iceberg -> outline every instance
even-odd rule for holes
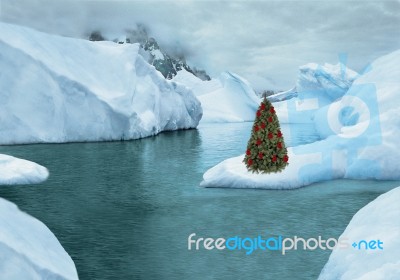
[[[346,280],[360,279],[391,280],[399,279],[400,275],[400,259],[398,251],[400,247],[400,222],[398,218],[400,211],[400,186],[388,192],[383,194],[365,206],[355,214],[338,240],[346,238],[350,242],[356,242],[355,246],[345,249],[335,248],[332,252],[328,261],[321,272],[319,280],[337,279]],[[364,242],[360,248],[356,245],[361,240],[377,242],[377,239],[384,244],[380,246],[384,249],[375,248],[365,249]]]
[[[8,155],[0,154],[0,185],[28,184],[40,183],[48,178],[49,174],[48,170],[44,167],[30,161],[13,157]]]
[[[321,107],[314,111],[312,120],[322,140],[309,144],[288,148],[289,166],[280,173],[272,174],[257,174],[249,173],[242,162],[244,155],[226,160],[205,172],[201,186],[208,187],[263,188],[270,189],[285,189],[302,187],[316,182],[341,178],[356,179],[400,180],[400,151],[397,143],[400,136],[400,114],[398,110],[400,106],[400,99],[396,96],[400,90],[399,76],[400,50],[377,59],[371,64],[371,70],[357,78],[346,93],[340,98]],[[297,109],[293,107],[287,107],[286,112],[290,116]],[[319,96],[309,96],[314,98]]]
[[[328,105],[342,97],[349,89],[356,78],[360,75],[340,62],[335,65],[326,63],[322,65],[311,63],[299,67],[299,72],[295,87],[287,91],[278,93],[267,98],[273,102],[279,118],[283,123],[312,123],[315,111],[324,106]],[[287,109],[291,110],[290,115],[288,115]]]
[[[2,279],[65,279],[78,279],[78,275],[74,263],[52,232],[40,221],[19,210],[16,205],[4,199],[0,198],[0,226],[1,230],[0,235],[0,273]]]
[[[324,93],[324,95],[332,100],[336,100],[344,95],[350,87],[355,79],[360,75],[340,62],[338,64],[334,65],[326,63],[323,66],[315,63],[311,63],[304,65],[299,68],[299,76],[296,83],[296,90],[299,94],[299,96],[309,91],[319,90]]]
[[[162,131],[195,128],[203,115],[201,105],[192,92],[182,85],[167,80],[139,54],[139,44],[116,44],[112,42],[93,42],[47,34],[23,27],[0,22],[0,67],[7,70],[0,77],[0,144],[41,143],[48,143],[137,139],[158,134]]]
[[[254,121],[256,111],[261,101],[247,81],[238,75],[230,72],[223,72],[218,79],[213,79],[209,81],[203,81],[185,70],[181,70],[172,80],[175,81],[186,86],[193,91],[201,103],[203,110],[203,114],[202,123],[229,122],[239,122]]]

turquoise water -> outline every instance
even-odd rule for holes
[[[127,142],[86,143],[41,145],[0,146],[0,152],[35,161],[47,167],[51,174],[48,181],[37,185],[0,187],[0,196],[16,203],[20,208],[44,222],[51,229],[74,260],[81,279],[315,279],[329,257],[329,251],[290,251],[284,256],[277,251],[257,251],[247,256],[245,251],[187,250],[187,237],[194,232],[198,237],[263,236],[276,235],[310,237],[322,236],[327,238],[339,236],[357,210],[384,192],[399,185],[399,182],[383,182],[340,180],[316,184],[305,188],[291,191],[244,190],[236,189],[205,189],[198,187],[204,172],[221,160],[244,153],[252,123],[201,125],[198,130],[193,130],[164,133],[156,137]],[[290,137],[286,136],[289,145],[311,142],[317,139],[311,127],[301,125]],[[284,135],[288,135],[287,126],[283,126]]]

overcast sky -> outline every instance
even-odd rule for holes
[[[97,29],[113,34],[122,33],[124,29],[135,27],[138,22],[148,26],[149,33],[159,41],[161,46],[171,49],[180,48],[186,53],[189,64],[205,69],[213,76],[218,76],[220,72],[227,70],[234,72],[248,79],[256,89],[287,89],[294,85],[298,67],[309,62],[326,63],[337,63],[339,54],[345,53],[348,57],[347,65],[358,71],[378,57],[400,48],[400,1],[238,1],[133,1],[50,0],[0,0],[0,20],[27,26],[47,32],[74,37],[82,37],[90,31]]]

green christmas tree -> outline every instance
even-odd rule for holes
[[[252,133],[248,143],[245,157],[243,161],[246,165],[249,171],[259,173],[265,173],[280,172],[289,164],[288,161],[289,160],[283,136],[280,129],[280,125],[274,107],[265,97],[256,114],[256,118],[252,129]]]

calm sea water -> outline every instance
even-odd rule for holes
[[[245,251],[187,250],[187,239],[190,233],[196,233],[198,237],[268,236],[337,237],[341,234],[355,212],[382,193],[399,185],[399,182],[383,182],[340,180],[316,184],[301,189],[289,191],[245,190],[237,189],[203,189],[198,186],[205,171],[222,160],[244,152],[252,123],[236,124],[213,124],[200,126],[198,130],[193,130],[164,133],[156,137],[127,142],[85,143],[41,145],[0,146],[0,152],[35,161],[47,167],[51,174],[47,181],[37,185],[0,187],[0,196],[16,203],[20,208],[44,222],[54,233],[74,261],[81,279],[315,279],[328,259],[330,251],[290,251],[284,256],[277,251],[257,251],[247,256]],[[300,125],[289,136],[287,126],[282,127],[289,145],[311,142],[317,139],[312,127]]]

